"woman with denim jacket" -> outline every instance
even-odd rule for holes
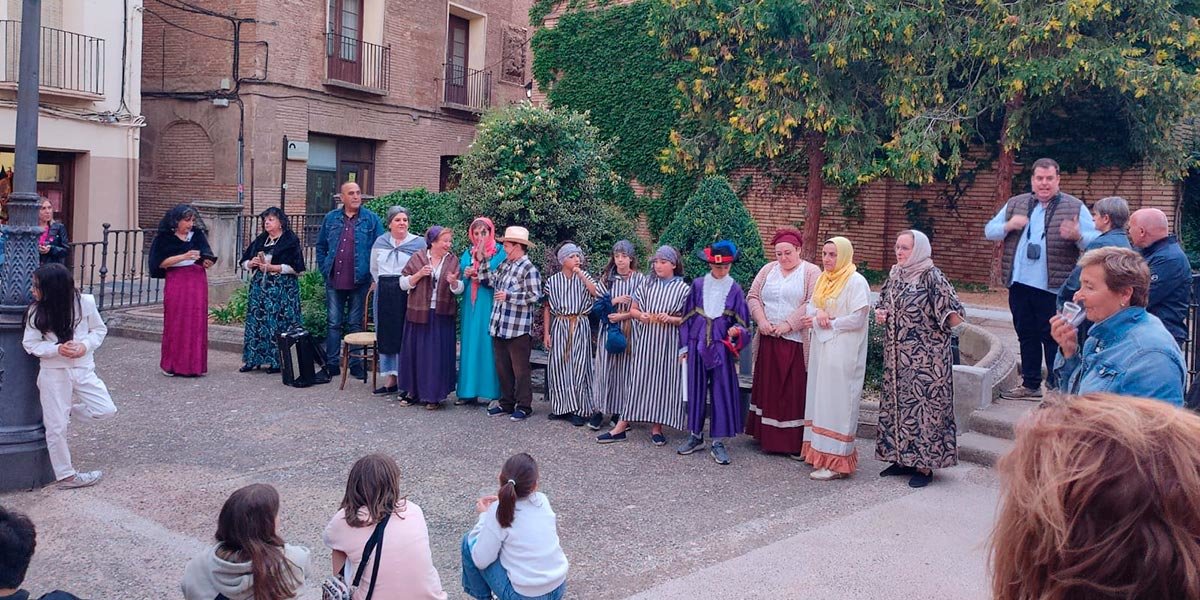
[[[1081,287],[1074,297],[1075,302],[1083,305],[1088,320],[1094,323],[1082,347],[1078,345],[1077,327],[1059,314],[1051,319],[1051,334],[1061,347],[1055,368],[1063,384],[1063,391],[1072,394],[1103,392],[1157,399],[1182,406],[1185,371],[1182,354],[1177,344],[1160,320],[1146,311],[1150,276],[1147,262],[1136,252],[1126,248],[1108,247],[1087,252],[1079,261]]]

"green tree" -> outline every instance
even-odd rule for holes
[[[529,229],[532,241],[540,248],[531,255],[539,258],[565,240],[573,240],[588,252],[592,261],[606,259],[611,243],[622,237],[635,238],[633,225],[613,204],[622,183],[609,164],[611,148],[584,114],[520,104],[499,109],[488,114],[481,123],[470,151],[459,159],[457,168],[461,176],[458,192],[465,215],[490,215],[500,232],[508,225],[520,225]]]
[[[1013,191],[1014,168],[1018,152],[1031,159],[1050,154],[1068,169],[1125,166],[1143,160],[1167,177],[1181,178],[1196,159],[1185,151],[1180,121],[1196,111],[1200,88],[1196,67],[1200,54],[1200,28],[1195,1],[1155,0],[1085,0],[1054,3],[993,0],[921,0],[899,3],[852,0],[844,6],[845,29],[884,66],[879,82],[883,99],[897,127],[887,145],[897,169],[910,164],[915,171],[952,173],[958,170],[967,146],[984,138],[998,144],[994,202],[998,207]],[[998,257],[993,266],[993,280],[998,278]]]
[[[663,233],[660,243],[675,247],[683,255],[686,277],[693,278],[701,276],[708,272],[708,266],[696,256],[707,246],[716,241],[726,239],[733,241],[739,250],[741,257],[731,270],[731,275],[747,292],[754,277],[765,262],[763,245],[757,225],[724,177],[714,176],[704,179],[696,190]]]
[[[805,173],[804,255],[815,256],[823,192],[827,182],[851,189],[885,174],[886,113],[878,99],[878,66],[864,49],[844,43],[848,33],[838,28],[845,22],[834,3],[790,0],[666,0],[654,3],[649,21],[668,56],[694,65],[695,77],[676,81],[682,123],[671,134],[671,146],[661,157],[668,168],[715,173],[749,162],[783,173]]]

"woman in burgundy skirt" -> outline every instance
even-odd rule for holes
[[[206,271],[216,260],[203,231],[196,227],[197,213],[190,205],[180,204],[169,210],[162,219],[150,249],[149,270],[152,278],[165,278],[163,301],[164,320],[161,347],[160,368],[164,375],[198,377],[207,373],[208,289]]]
[[[800,258],[801,234],[793,229],[780,229],[772,238],[776,259],[763,267],[755,278],[747,298],[747,304],[758,331],[758,347],[754,370],[754,379],[746,431],[758,441],[763,452],[786,454],[798,458],[801,452],[807,376],[806,359],[804,346],[811,327],[811,318],[805,315],[805,308],[812,295],[820,270],[817,266]]]

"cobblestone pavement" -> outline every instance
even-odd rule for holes
[[[684,457],[650,444],[647,426],[638,427],[628,443],[595,445],[590,431],[547,419],[545,403],[528,423],[486,418],[482,409],[450,406],[438,412],[409,408],[370,395],[366,385],[351,381],[341,393],[334,384],[299,390],[283,387],[275,375],[237,373],[238,355],[212,351],[209,376],[197,379],[165,378],[157,372],[158,344],[111,337],[98,353],[99,373],[110,386],[120,411],[109,423],[75,427],[71,445],[79,469],[104,468],[106,479],[94,488],[73,491],[50,489],[0,496],[0,503],[30,513],[39,527],[38,551],[25,586],[37,595],[58,587],[88,598],[176,599],[184,563],[211,539],[220,505],[231,491],[250,482],[271,482],[282,494],[281,530],[286,540],[313,548],[315,573],[326,573],[330,554],[320,541],[321,531],[338,505],[351,462],[376,449],[394,454],[402,465],[404,491],[427,515],[435,564],[451,597],[460,599],[458,537],[474,523],[473,499],[493,490],[500,465],[512,452],[527,451],[540,461],[543,487],[559,516],[560,532],[571,566],[567,597],[592,599],[641,598],[987,598],[985,543],[995,509],[996,485],[990,470],[966,465],[943,471],[932,486],[915,492],[901,479],[880,479],[871,441],[860,441],[860,473],[848,480],[820,483],[807,478],[807,468],[784,457],[761,455],[745,436],[730,444],[733,466],[718,466],[704,453]],[[320,598],[311,580],[303,598]],[[672,446],[683,437],[672,431]]]

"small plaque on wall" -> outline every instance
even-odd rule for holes
[[[287,147],[287,153],[286,158],[290,161],[307,161],[309,154],[309,143],[305,141],[296,141],[288,140]]]

